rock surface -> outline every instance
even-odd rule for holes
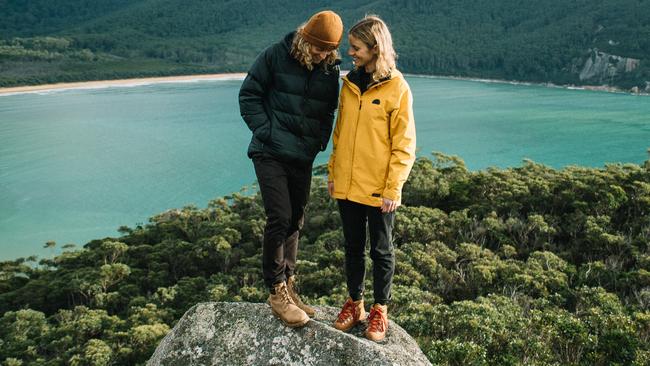
[[[198,304],[188,310],[173,329],[160,343],[147,365],[369,365],[431,365],[415,341],[400,327],[391,321],[386,339],[379,344],[363,338],[365,323],[356,327],[349,333],[340,332],[331,326],[337,315],[339,309],[331,307],[316,307],[317,314],[306,326],[296,329],[285,327],[272,313],[268,304],[210,302]]]
[[[588,81],[602,83],[608,83],[614,77],[621,74],[633,71],[639,66],[641,60],[609,54],[595,50],[590,50],[590,57],[586,59],[583,68],[579,75],[580,81]]]

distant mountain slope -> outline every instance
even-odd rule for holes
[[[1,0],[0,5],[0,33],[3,38],[20,37],[51,34],[68,28],[72,25],[95,19],[126,7],[134,1],[124,0],[31,0],[27,1],[21,0]]]
[[[73,0],[49,2],[38,0],[29,2],[5,1],[2,7],[8,9],[0,15],[0,29],[5,44],[0,46],[0,85],[46,82],[38,77],[69,79],[103,78],[133,75],[231,71],[245,71],[257,53],[305,20],[316,11],[329,8],[341,14],[347,28],[366,13],[375,13],[383,17],[392,28],[401,67],[405,72],[492,78],[567,84],[606,84],[629,88],[636,86],[643,89],[650,80],[650,0],[541,0],[537,2],[460,0],[302,1],[182,1],[178,0],[100,1]],[[44,62],[43,58],[21,56],[30,46],[7,49],[15,37],[40,37],[45,36],[64,38],[71,41],[60,57]],[[68,55],[85,49],[90,62]],[[32,49],[49,52],[53,49]]]

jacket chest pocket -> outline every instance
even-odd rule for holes
[[[389,118],[390,116],[383,105],[379,104],[374,104],[370,102],[366,102],[366,106],[361,110],[362,115],[359,117],[366,120],[370,129],[372,134],[376,136],[384,138],[388,138],[389,130]]]

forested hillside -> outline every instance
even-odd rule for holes
[[[221,1],[140,0],[136,1],[106,0],[29,1],[5,0],[0,5],[0,86],[75,80],[216,72],[246,71],[256,54],[319,10],[329,8],[341,13],[347,28],[366,13],[375,13],[387,20],[393,31],[401,69],[410,73],[479,77],[564,84],[614,85],[627,89],[635,86],[643,90],[650,79],[650,0],[545,0],[526,2],[512,0],[486,1],[469,0],[285,1],[266,2],[261,0]],[[344,66],[351,66],[346,58]]]
[[[404,190],[404,206],[397,211],[395,236],[397,262],[390,316],[408,331],[435,365],[649,365],[650,357],[650,160],[641,165],[610,165],[598,169],[573,167],[557,170],[529,161],[518,167],[469,172],[459,158],[437,155],[435,159],[419,158]],[[121,237],[94,240],[81,248],[46,243],[62,254],[46,258],[25,258],[0,264],[0,362],[13,365],[111,365],[144,364],[162,338],[189,307],[201,301],[240,301],[265,302],[267,295],[261,275],[261,243],[265,219],[260,194],[236,194],[211,201],[204,210],[191,206],[154,215],[146,225],[120,228]],[[335,202],[328,197],[323,177],[315,176],[300,246],[298,269],[301,290],[310,303],[340,306],[346,297],[342,230]],[[366,288],[371,289],[372,270]]]

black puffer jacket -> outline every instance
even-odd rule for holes
[[[310,72],[289,54],[295,31],[285,36],[283,40],[267,48],[256,59],[242,85],[239,94],[240,113],[253,134],[248,150],[249,158],[258,153],[269,154],[284,162],[304,164],[311,164],[319,151],[325,150],[331,134],[335,110],[338,104],[339,82],[339,66],[328,66],[326,70],[319,66]]]

